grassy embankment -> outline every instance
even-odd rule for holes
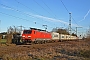
[[[5,39],[1,39],[0,43],[3,44],[5,44],[7,40]]]

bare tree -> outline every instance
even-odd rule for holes
[[[68,33],[67,29],[57,28],[53,28],[52,32],[56,32],[60,34],[68,34],[69,36],[69,31]]]
[[[21,30],[17,27],[15,26],[11,27],[11,25],[7,30],[8,35],[9,34],[20,33]]]

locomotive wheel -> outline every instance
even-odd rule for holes
[[[42,40],[41,43],[42,45],[44,42],[44,40]]]
[[[45,39],[44,41],[44,45],[46,43]]]
[[[38,41],[34,41],[35,44],[39,44],[39,42]]]

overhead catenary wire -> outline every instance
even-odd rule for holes
[[[67,12],[70,13],[66,6],[65,5],[62,0],[60,0]],[[79,26],[75,20],[71,14],[72,21],[73,20],[77,25],[78,26]],[[73,30],[72,27],[71,29]],[[76,32],[78,31],[74,31]],[[70,21],[70,20],[69,19],[69,21]],[[78,33],[76,33],[76,34],[77,34]]]
[[[70,13],[68,9],[66,7],[62,0],[60,0],[63,5],[68,13]]]
[[[0,14],[3,14],[11,17],[15,17],[14,18],[26,21],[30,21],[30,20],[19,17],[9,14],[2,12],[0,12]],[[50,27],[52,28],[54,27],[48,26],[46,27]],[[41,24],[41,25],[43,24],[39,23],[37,24]]]
[[[30,10],[34,11],[35,13],[39,14],[39,13],[29,7],[22,3],[16,0],[15,1],[19,4],[20,4],[25,7],[29,9]]]
[[[34,16],[23,12],[17,9],[15,9],[9,6],[2,4],[0,4],[1,5],[14,11],[18,12],[23,15],[27,14],[25,15],[30,16],[33,18],[37,18],[35,17]],[[12,15],[6,13],[0,12],[1,13],[5,15],[6,15],[16,18],[23,20],[30,21],[30,20],[19,17]],[[38,17],[37,19],[39,19]],[[40,23],[39,22],[39,24],[40,24]]]
[[[15,9],[9,6],[2,4],[0,4],[1,5],[12,10],[13,11],[19,12],[19,13],[24,15],[25,13],[27,16],[31,16],[31,17],[39,19],[40,18],[34,17],[34,16],[23,12],[17,9]],[[0,13],[1,13],[5,15],[6,15],[16,18],[23,20],[29,21],[31,21],[23,18],[18,17],[8,14],[1,12]],[[48,26],[48,27],[53,28],[52,26]],[[37,23],[40,24],[42,23]]]
[[[44,10],[49,14],[52,15],[51,13],[47,11],[44,7],[40,5],[37,1],[33,0],[34,2]],[[53,16],[54,18],[56,17],[54,16]]]
[[[56,17],[56,16],[48,5],[42,0],[41,0],[48,9],[52,12],[55,17]]]
[[[20,13],[21,14],[25,14],[29,16],[34,17],[34,16],[31,15],[23,12],[17,9],[15,9],[9,6],[2,4],[0,4],[1,5],[12,10]],[[6,13],[0,12],[2,14],[6,15],[19,19],[27,21],[32,21],[30,20],[19,17],[12,15]],[[37,17],[35,17],[35,18],[36,18]],[[39,19],[39,18],[38,17],[38,19]],[[39,24],[40,24],[40,23],[39,22]]]
[[[20,4],[29,9],[42,16],[44,16],[34,10],[30,8],[24,4],[16,0],[15,1]],[[42,8],[50,14],[48,11],[41,6]],[[36,2],[40,7],[40,3],[39,5],[36,1],[33,2]],[[46,5],[44,2],[43,3]],[[51,10],[49,7],[48,8]]]
[[[60,0],[63,5],[68,13],[70,13],[66,6],[65,5],[62,0]],[[74,22],[79,26],[73,17],[74,16],[71,16]]]
[[[21,14],[25,14],[29,16],[34,17],[34,16],[21,11],[17,9],[15,9],[9,6],[2,4],[0,4],[1,5],[12,10],[20,13]]]
[[[31,16],[31,17],[39,19],[38,17],[34,17],[34,16],[27,13],[23,12],[19,10],[6,5],[2,4],[0,4],[1,5],[12,10],[13,11],[19,12],[19,13],[24,15]]]
[[[33,0],[34,2],[47,12],[49,13],[47,14],[53,15],[51,13],[47,11],[44,7],[40,5],[37,1]],[[54,15],[53,17],[56,19],[56,17]],[[63,24],[64,24],[64,23],[63,22]]]
[[[34,10],[22,3],[16,0],[15,1],[19,4],[20,4],[29,9],[42,16],[44,16],[40,14]],[[45,22],[47,22],[46,20]]]
[[[42,15],[29,7],[22,3],[16,0],[15,1],[19,4],[20,4],[25,7],[29,9],[30,10],[31,10],[40,15],[42,16],[44,15]],[[49,9],[51,11],[52,11],[47,5],[43,2]],[[39,5],[36,1],[33,2],[35,2]],[[44,9],[42,6],[41,7]],[[45,22],[47,22],[46,20]],[[54,25],[56,25],[55,23]],[[49,13],[49,12],[48,11],[48,13]],[[54,15],[54,14],[53,13],[53,15]],[[56,15],[55,16],[56,18]]]
[[[2,12],[0,12],[2,14],[12,17],[19,19],[26,21],[28,21],[30,20],[19,17],[12,15]]]
[[[22,5],[30,10],[31,10],[40,15],[42,16],[44,15],[42,15],[29,7],[22,3],[16,0],[15,0],[17,3]],[[46,20],[45,22],[47,22]]]

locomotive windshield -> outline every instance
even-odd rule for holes
[[[32,31],[30,30],[24,30],[23,34],[31,34]]]

